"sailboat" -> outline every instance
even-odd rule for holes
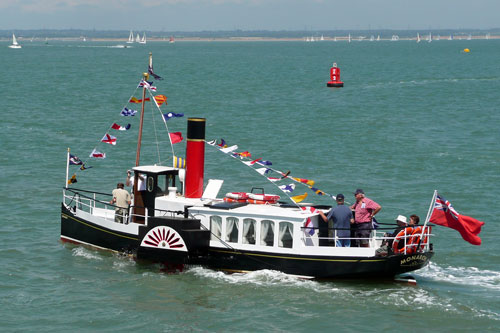
[[[351,43],[351,35],[349,32],[348,37],[348,42]]]
[[[126,43],[130,44],[134,42],[134,39],[132,30],[131,29],[128,40]]]
[[[141,39],[140,40],[140,35],[137,33],[136,37],[135,42],[140,43]]]
[[[146,100],[153,101],[153,113],[166,124],[166,115],[170,117],[172,113],[164,114],[157,102],[158,98],[151,89],[150,76],[159,77],[153,72],[152,57],[150,53],[148,72],[141,76],[141,101],[133,96],[133,103],[140,103],[139,121],[135,166],[129,171],[133,180],[131,205],[125,208],[117,207],[109,189],[100,192],[72,187],[77,174],[69,178],[69,164],[81,165],[80,170],[88,164],[67,152],[65,185],[61,205],[60,241],[129,255],[141,261],[156,262],[178,271],[195,265],[229,272],[245,272],[269,269],[304,278],[363,278],[376,277],[389,278],[427,266],[434,253],[430,239],[431,231],[426,221],[420,229],[406,228],[394,238],[393,251],[378,252],[384,239],[382,228],[371,230],[367,247],[336,247],[337,231],[331,228],[333,236],[328,236],[328,228],[321,219],[319,210],[327,212],[331,207],[311,204],[299,205],[300,200],[283,192],[291,202],[283,201],[278,195],[268,194],[249,183],[245,184],[249,192],[234,190],[223,195],[218,195],[224,180],[210,179],[205,183],[205,149],[213,149],[214,153],[221,156],[220,166],[226,158],[242,162],[241,166],[260,173],[262,166],[277,177],[266,180],[305,187],[309,192],[308,180],[289,176],[291,171],[281,172],[262,159],[255,159],[248,154],[237,153],[238,145],[229,146],[222,140],[205,140],[206,118],[188,117],[187,122],[185,163],[176,158],[173,144],[183,140],[181,133],[172,133],[165,127],[172,149],[172,163],[142,164],[140,159],[145,106]],[[116,144],[117,139],[106,132],[100,145]],[[104,159],[107,155],[93,148],[90,158]],[[183,114],[177,114],[170,122],[183,120]],[[115,123],[107,131],[117,130],[123,127]],[[130,109],[124,108],[122,112],[130,115]],[[319,193],[314,187],[311,193]]]
[[[471,40],[472,38],[470,33],[467,38],[467,40]]]
[[[12,44],[8,46],[9,48],[18,49],[22,48],[21,45],[19,45],[14,34],[12,34]]]
[[[428,40],[429,43],[432,42],[432,35],[433,34],[429,33]]]
[[[418,44],[421,40],[419,33],[417,33],[417,37],[416,41]]]
[[[146,36],[145,31],[143,35],[143,36],[139,43],[142,44],[146,44]]]
[[[377,37],[376,41],[380,41],[380,35],[377,35]]]
[[[397,35],[392,35],[391,40],[392,41],[399,41],[399,36]]]

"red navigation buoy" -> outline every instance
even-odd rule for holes
[[[341,81],[340,80],[340,69],[338,68],[336,63],[333,63],[333,65],[331,69],[330,70],[330,80],[331,81],[327,82],[327,87],[343,87],[344,85],[345,84]]]

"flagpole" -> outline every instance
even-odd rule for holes
[[[66,172],[66,176],[65,187],[67,190],[68,186],[69,169],[70,152],[70,149],[68,146],[67,151],[67,155]]]
[[[417,252],[419,248],[422,240],[422,238],[426,229],[426,226],[430,218],[434,205],[437,194],[437,190],[434,190],[433,198],[432,198],[427,215],[423,226],[422,231],[420,236],[418,245],[417,246],[416,250]]]

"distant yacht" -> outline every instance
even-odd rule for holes
[[[351,35],[349,32],[348,38],[348,42],[351,43]]]
[[[469,34],[467,38],[467,40],[471,40],[472,38],[471,39],[471,34]]]
[[[399,41],[399,36],[397,35],[392,35],[391,40],[392,41]]]
[[[135,42],[140,43],[141,39],[140,40],[140,35],[137,33],[136,37]]]
[[[146,36],[145,31],[143,35],[143,36],[139,43],[142,44],[146,44]]]
[[[374,41],[375,39],[376,38],[372,35],[371,34],[370,41]]]
[[[333,40],[335,43],[337,41],[337,37],[335,36]]]
[[[485,35],[485,39],[490,39],[490,33],[488,33]]]
[[[131,29],[130,34],[128,40],[126,43],[130,44],[134,42],[134,39],[132,30]]]
[[[174,38],[175,37],[171,36],[169,42],[170,43],[174,43],[175,41],[174,42]]]
[[[417,33],[417,37],[416,41],[418,44],[421,40],[419,33]]]
[[[428,40],[429,43],[432,42],[432,35],[433,34],[429,33]]]
[[[9,48],[18,49],[22,48],[21,45],[19,45],[14,34],[12,34],[12,44],[8,46]]]
[[[378,35],[376,40],[379,41],[380,41],[380,35]]]
[[[449,40],[453,40],[453,36],[451,33],[448,39]]]
[[[323,35],[321,35],[320,40],[320,41],[324,41],[324,39]]]

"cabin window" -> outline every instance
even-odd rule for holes
[[[245,244],[253,244],[255,245],[256,230],[255,228],[256,224],[256,220],[248,218],[247,218],[243,220],[243,232],[242,243]]]
[[[153,192],[154,188],[154,178],[152,176],[148,176],[147,179],[147,191],[149,192]]]
[[[229,242],[237,243],[238,241],[238,233],[239,227],[238,225],[239,221],[237,218],[233,217],[227,217],[226,220],[226,235],[225,240]]]
[[[280,222],[279,225],[279,241],[278,243],[279,247],[290,248],[294,247],[293,246],[293,224],[290,222]]]
[[[261,245],[269,246],[273,246],[274,244],[274,221],[268,220],[262,220],[261,223],[260,244]]]
[[[218,240],[221,238],[222,234],[222,218],[219,216],[210,216],[210,224],[211,236],[211,240]]]

